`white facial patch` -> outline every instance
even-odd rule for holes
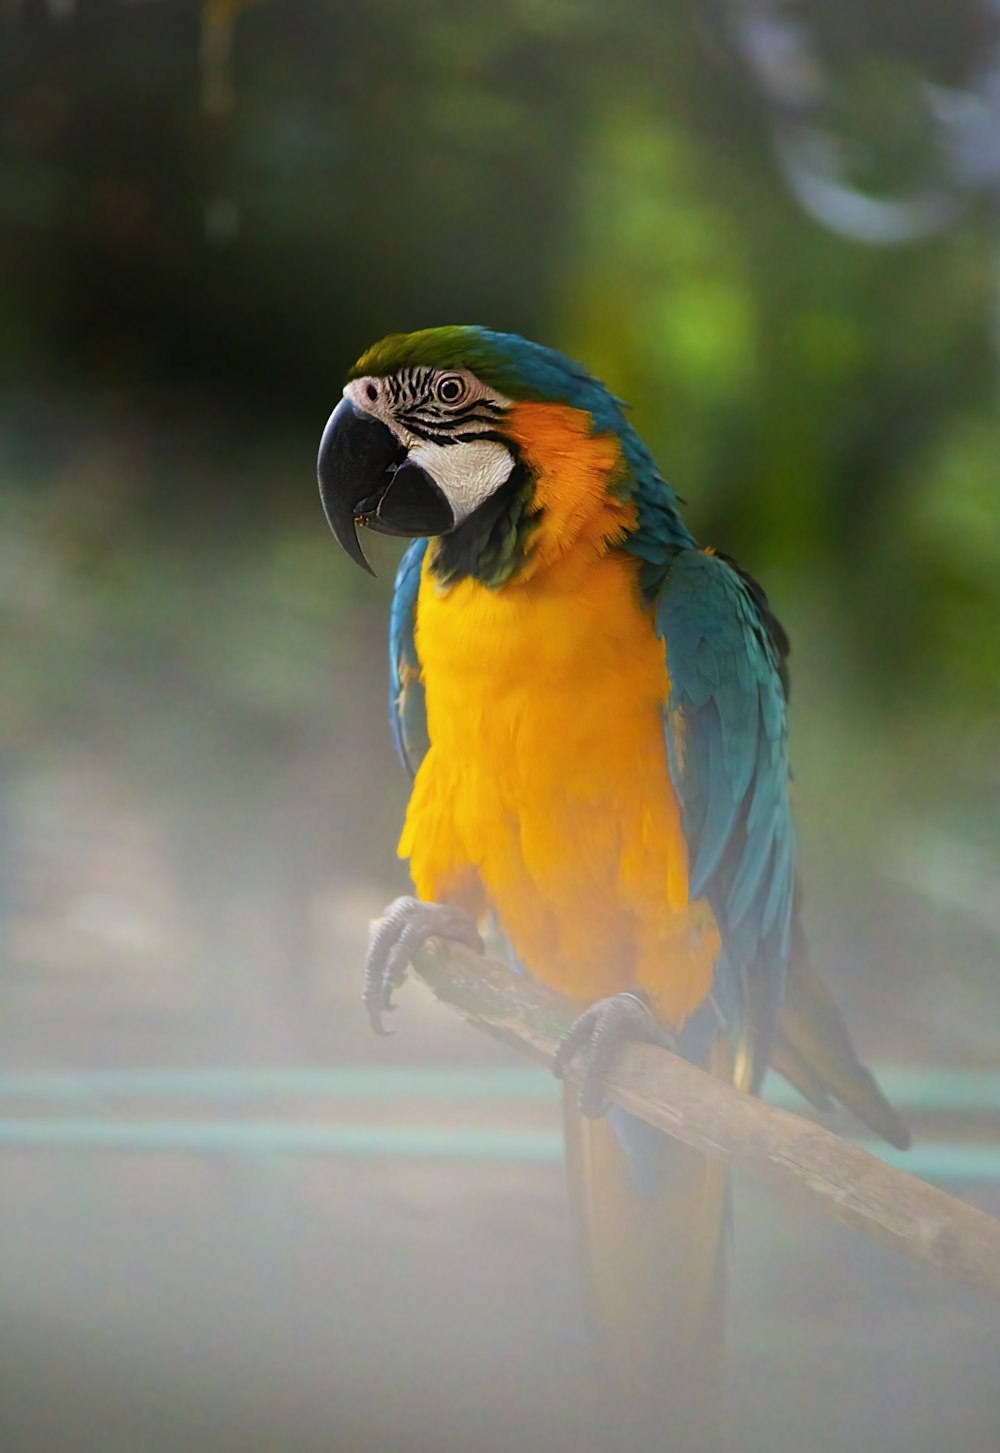
[[[516,463],[510,450],[499,439],[475,437],[497,431],[499,418],[511,405],[511,400],[487,386],[467,370],[438,371],[424,366],[403,369],[388,377],[366,376],[351,382],[344,388],[344,396],[392,430],[413,461],[438,485],[452,509],[458,525],[508,480]],[[436,442],[433,435],[452,436],[451,443]],[[455,390],[459,390],[453,399],[444,389]],[[453,437],[457,432],[465,436],[460,441]]]
[[[514,458],[504,444],[494,440],[474,440],[468,442],[443,445],[418,440],[410,449],[409,458],[427,473],[441,489],[452,508],[456,523],[460,523],[507,481],[514,468]]]

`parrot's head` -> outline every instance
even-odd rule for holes
[[[553,502],[536,491],[545,447],[540,435],[546,428],[549,452],[564,457],[575,439],[584,450],[588,440],[604,440],[606,483],[615,493],[618,509],[646,476],[666,491],[645,448],[625,418],[622,404],[584,369],[561,354],[516,336],[467,325],[391,335],[367,350],[350,371],[343,395],[326,424],[319,449],[318,476],[322,503],[331,528],[345,551],[362,567],[370,570],[357,536],[358,524],[388,535],[438,537],[435,566],[445,582],[471,574],[493,586],[513,577],[525,560],[532,535]],[[570,511],[580,515],[579,501],[570,500]]]

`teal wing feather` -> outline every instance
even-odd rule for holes
[[[418,538],[409,545],[402,558],[396,574],[390,617],[389,641],[390,669],[390,722],[396,749],[411,778],[416,774],[428,746],[425,694],[420,678],[420,665],[415,643],[416,608],[423,562],[428,543],[425,538]]]
[[[721,557],[689,549],[678,551],[664,574],[655,603],[657,631],[664,640],[671,692],[665,719],[668,756],[689,849],[691,897],[709,899],[721,932],[723,948],[713,987],[713,1000],[731,1037],[749,1047],[760,1079],[785,989],[795,882],[795,838],[790,809],[783,657],[787,645],[759,587]]]

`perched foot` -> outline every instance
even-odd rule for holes
[[[608,1107],[603,1090],[603,1079],[627,1040],[639,1040],[673,1048],[675,1041],[670,1031],[656,1020],[645,996],[639,992],[623,992],[594,1003],[578,1017],[559,1043],[553,1066],[557,1078],[564,1079],[573,1060],[580,1054],[583,1059],[583,1075],[578,1104],[583,1114],[592,1119],[603,1115]]]
[[[373,922],[370,932],[365,971],[363,1000],[373,1030],[380,1035],[391,1034],[383,1027],[382,1014],[394,1008],[392,993],[403,981],[413,956],[432,936],[455,940],[481,952],[483,944],[472,918],[461,909],[405,896],[392,901],[382,918]]]

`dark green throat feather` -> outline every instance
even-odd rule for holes
[[[437,540],[432,548],[429,569],[443,585],[449,586],[465,578],[472,578],[492,589],[499,589],[517,576],[528,557],[532,535],[540,522],[542,510],[533,506],[534,478],[519,459],[506,483],[475,510],[457,529]]]

